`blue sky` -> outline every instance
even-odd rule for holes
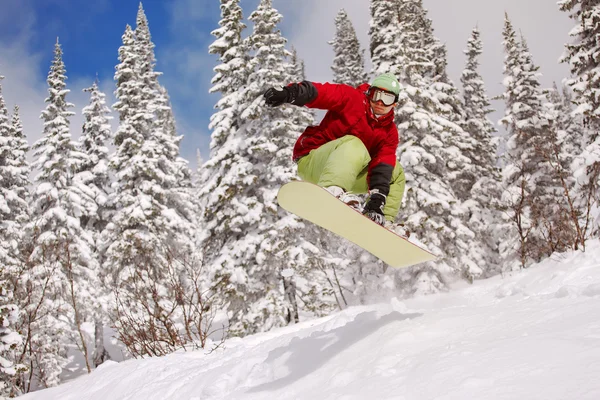
[[[42,130],[39,118],[47,91],[45,80],[52,58],[53,46],[58,36],[63,49],[68,78],[69,99],[75,106],[76,115],[71,122],[74,137],[78,137],[82,119],[80,113],[88,99],[82,89],[91,85],[97,73],[110,104],[114,103],[114,67],[118,63],[117,54],[126,24],[134,26],[139,0],[0,0],[0,75],[7,77],[2,81],[4,97],[9,106],[20,104],[25,129],[31,143],[39,138]],[[217,27],[220,17],[219,0],[145,0],[143,4],[150,26],[153,41],[156,45],[157,69],[163,73],[161,81],[167,88],[171,97],[180,133],[184,135],[181,152],[194,168],[196,149],[200,149],[204,159],[208,158],[210,135],[208,124],[217,97],[208,93],[216,58],[208,53],[208,46],[214,39],[209,33]],[[473,27],[479,25],[484,45],[481,70],[491,97],[502,92],[502,59],[501,35],[504,11],[508,12],[516,28],[522,32],[527,40],[536,63],[541,66],[543,86],[550,86],[554,80],[559,82],[568,75],[567,66],[557,63],[573,24],[566,14],[559,11],[554,0],[496,0],[492,2],[477,0],[424,0],[437,35],[448,47],[450,76],[458,85],[465,58],[462,52]],[[363,48],[368,48],[369,0],[274,0],[274,6],[284,15],[281,31],[304,60],[308,79],[315,81],[330,80],[331,48],[327,43],[334,35],[334,18],[340,8],[345,8],[354,24]],[[241,0],[244,16],[248,17],[258,4],[258,0]],[[492,116],[494,122],[502,116],[502,102],[496,102],[497,113]]]
[[[127,23],[134,27],[139,4],[139,0],[96,0],[89,2],[77,0],[1,0],[4,13],[0,13],[0,44],[18,54],[10,58],[10,51],[2,51],[0,45],[0,73],[7,78],[3,81],[5,99],[11,106],[11,94],[8,88],[15,88],[9,70],[19,69],[18,55],[27,54],[23,62],[28,62],[29,82],[40,95],[37,99],[37,108],[28,119],[42,110],[46,76],[53,56],[53,46],[58,36],[61,44],[68,77],[67,86],[71,91],[67,99],[75,104],[74,111],[78,114],[71,122],[73,136],[77,136],[81,108],[87,104],[87,97],[80,92],[85,87],[90,86],[97,74],[110,104],[114,103],[114,84],[113,77],[122,35]],[[207,0],[173,1],[147,0],[142,3],[148,18],[157,56],[157,70],[164,74],[161,80],[169,90],[180,127],[185,136],[181,153],[195,165],[195,149],[200,148],[207,157],[209,136],[207,125],[217,96],[207,94],[216,58],[206,53],[208,46],[214,38],[209,32],[216,27],[220,17],[219,2]],[[39,138],[38,129],[27,133],[30,138]]]

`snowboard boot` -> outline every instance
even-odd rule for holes
[[[384,226],[387,229],[406,239],[410,238],[410,231],[407,230],[403,225],[393,222],[386,220]]]
[[[325,187],[326,190],[340,200],[349,206],[359,211],[362,209],[362,203],[361,198],[357,195],[346,192],[343,188],[336,186]]]

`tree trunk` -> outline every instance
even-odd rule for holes
[[[95,321],[95,349],[93,355],[93,362],[96,369],[100,365],[105,361],[111,359],[110,355],[104,346],[104,339],[103,337],[104,333],[103,324],[99,321]]]
[[[299,319],[297,303],[296,298],[296,287],[295,282],[292,277],[284,277],[283,279],[284,291],[285,297],[289,304],[288,311],[288,323],[298,323]]]

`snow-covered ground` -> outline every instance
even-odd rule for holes
[[[600,241],[589,242],[587,251],[557,256],[527,270],[503,277],[497,277],[444,294],[401,301],[393,299],[387,304],[351,308],[328,317],[245,338],[228,340],[224,347],[211,353],[201,351],[173,354],[165,357],[107,363],[92,373],[57,387],[23,396],[28,400],[131,400],[291,399],[403,399],[514,399],[541,400],[561,399],[600,400]]]

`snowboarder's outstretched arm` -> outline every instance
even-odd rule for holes
[[[344,107],[351,96],[356,96],[356,90],[350,86],[342,84],[320,83],[304,81],[299,83],[293,83],[285,87],[273,87],[269,89],[264,93],[265,103],[270,106],[278,106],[287,103],[299,106],[304,106],[326,110],[340,111]]]

